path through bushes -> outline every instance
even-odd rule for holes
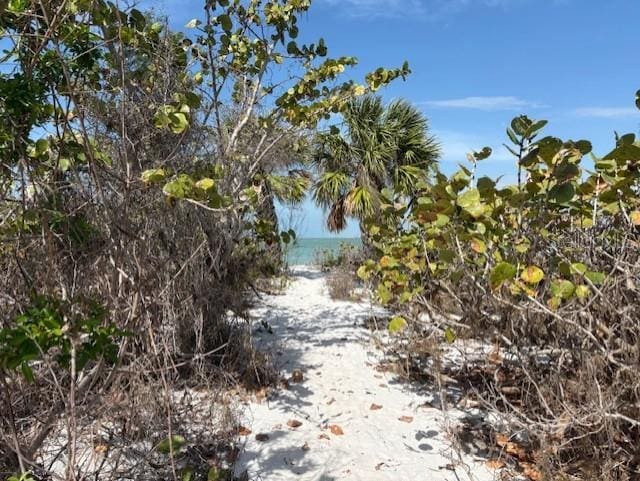
[[[363,325],[375,313],[370,304],[333,301],[327,294],[322,273],[306,268],[296,268],[292,283],[283,295],[266,297],[253,314],[256,319],[267,320],[270,326],[259,329],[256,342],[272,353],[285,379],[283,386],[261,401],[249,404],[243,428],[245,444],[235,474],[248,471],[249,478],[273,481],[396,480],[428,481],[468,479],[469,465],[476,479],[493,479],[482,465],[466,458],[463,464],[452,450],[444,428],[442,413],[430,405],[434,397],[427,392],[417,390],[396,380],[393,375],[375,370],[382,356],[374,345],[372,332]]]

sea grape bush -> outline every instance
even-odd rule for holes
[[[68,370],[72,361],[76,370],[80,373],[90,361],[103,360],[112,364],[117,361],[118,347],[117,340],[128,333],[108,323],[106,310],[94,301],[80,301],[73,303],[45,298],[37,298],[32,305],[17,317],[13,326],[0,329],[0,367],[10,370],[19,370],[27,380],[34,381],[34,370],[31,366],[35,363],[49,362]]]
[[[538,138],[547,121],[534,121],[522,116],[514,119],[507,131],[512,146],[507,146],[517,159],[518,181],[517,185],[502,185],[500,180],[487,177],[476,178],[475,165],[491,154],[489,149],[469,154],[469,164],[448,177],[440,172],[406,203],[402,193],[387,191],[382,215],[386,221],[369,227],[380,251],[379,260],[370,260],[358,270],[363,279],[375,279],[378,299],[384,304],[409,302],[432,285],[444,282],[454,285],[469,275],[479,287],[495,295],[544,303],[553,311],[570,302],[586,303],[614,273],[601,270],[602,266],[591,262],[589,252],[577,251],[573,245],[561,243],[564,239],[578,233],[593,235],[597,241],[607,244],[635,239],[640,221],[640,148],[633,134],[617,136],[615,148],[601,159],[595,156],[589,141],[566,141],[550,136]],[[584,165],[588,153],[593,161],[593,167]],[[399,225],[398,218],[407,220]]]
[[[516,184],[475,174],[477,165],[492,153],[488,148],[469,154],[467,163],[450,177],[438,172],[413,193],[386,190],[379,216],[368,223],[377,253],[357,270],[360,277],[370,282],[379,301],[397,311],[387,328],[404,340],[398,348],[408,372],[423,372],[426,364],[437,370],[438,362],[429,364],[433,351],[424,352],[425,337],[448,344],[470,336],[494,347],[491,357],[471,356],[464,365],[446,372],[467,390],[465,394],[499,416],[498,437],[526,433],[527,445],[523,445],[519,461],[536,465],[532,479],[576,479],[632,479],[637,473],[638,427],[640,423],[640,352],[637,341],[640,331],[640,318],[637,307],[640,297],[640,145],[634,134],[616,135],[614,147],[605,156],[597,156],[587,140],[564,140],[542,134],[547,122],[515,117],[507,131],[509,149],[517,162]]]
[[[183,103],[160,105],[155,117],[157,126],[178,134],[188,129],[190,123],[210,119],[210,126],[216,137],[216,165],[233,164],[237,165],[229,175],[236,175],[239,169],[249,181],[249,185],[238,183],[231,189],[220,189],[220,185],[208,177],[178,172],[166,179],[163,190],[168,197],[196,202],[213,209],[235,208],[257,201],[265,180],[270,182],[269,188],[277,190],[288,176],[269,177],[261,167],[271,151],[294,133],[314,130],[324,120],[339,112],[350,99],[375,91],[396,79],[406,77],[410,71],[407,63],[396,69],[380,68],[366,75],[363,84],[341,78],[347,69],[358,64],[355,57],[330,58],[325,40],[321,38],[315,43],[303,44],[298,40],[299,31],[298,18],[309,10],[312,1],[286,0],[265,2],[261,0],[231,1],[206,1],[204,19],[193,19],[186,26],[189,33],[182,40],[188,75],[185,82],[190,88]],[[166,172],[153,169],[142,174],[143,179],[164,180]],[[290,147],[302,157],[304,136],[300,136]],[[249,146],[242,144],[244,130],[251,130],[252,141]],[[230,109],[237,118],[230,126],[226,119]],[[264,180],[251,185],[252,180]]]

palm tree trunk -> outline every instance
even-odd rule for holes
[[[363,253],[364,257],[368,259],[373,257],[375,253],[375,248],[373,244],[373,240],[366,226],[362,220],[359,224],[361,234],[362,248]]]

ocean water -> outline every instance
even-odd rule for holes
[[[335,253],[339,251],[341,243],[357,247],[361,247],[361,242],[360,238],[309,238],[307,239],[297,239],[294,245],[288,248],[287,255],[287,260],[289,265],[310,265],[316,263],[319,257],[323,252],[328,251]]]

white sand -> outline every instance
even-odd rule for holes
[[[282,372],[287,378],[295,368],[304,371],[304,381],[282,390],[269,400],[249,405],[244,423],[251,431],[236,468],[237,476],[246,470],[251,480],[280,481],[332,481],[343,480],[366,481],[429,481],[470,479],[487,480],[495,478],[481,463],[468,458],[462,463],[452,450],[443,428],[443,415],[439,410],[424,406],[431,398],[428,393],[400,382],[391,374],[377,372],[374,367],[382,357],[372,344],[372,333],[362,326],[362,321],[375,313],[368,303],[337,302],[330,299],[326,292],[322,273],[310,268],[299,267],[294,270],[294,280],[284,295],[265,297],[261,306],[252,313],[256,320],[268,320],[274,334],[263,331],[257,335],[259,343],[265,348],[272,350]],[[326,425],[339,425],[345,435],[331,434]],[[287,422],[294,419],[303,423],[296,430],[288,427]],[[269,440],[262,442],[255,440],[258,433],[268,434]],[[413,417],[411,423],[398,420],[403,416]],[[383,406],[378,410],[369,409],[373,403]]]

